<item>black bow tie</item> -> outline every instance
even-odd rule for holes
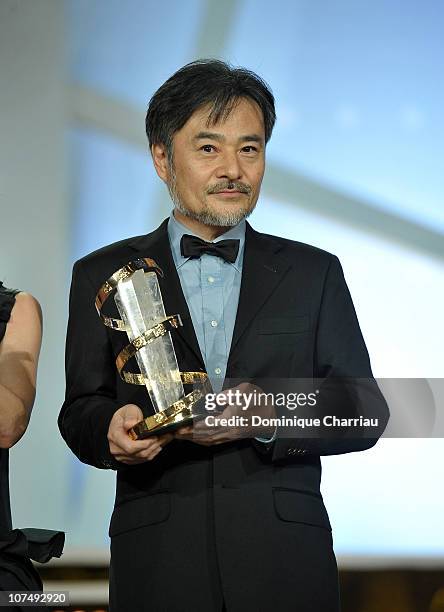
[[[182,237],[180,245],[181,247],[181,253],[184,257],[199,258],[204,253],[210,254],[221,258],[230,263],[235,263],[239,249],[240,241],[237,239],[232,239],[224,240],[214,243],[207,242],[195,236],[184,234]]]

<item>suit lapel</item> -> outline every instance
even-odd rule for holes
[[[238,309],[228,363],[229,364],[235,353],[236,347],[241,337],[264,303],[282,280],[290,265],[288,261],[277,254],[283,246],[271,236],[258,233],[247,223],[246,230],[245,249]]]
[[[129,245],[136,250],[141,257],[149,257],[155,260],[164,273],[164,277],[159,279],[159,283],[167,315],[180,314],[184,326],[178,328],[177,332],[197,358],[204,370],[204,364],[191,318],[187,303],[184,296],[172,255],[170,247],[167,229],[168,223],[168,219],[163,222],[159,228],[150,234],[137,238]]]

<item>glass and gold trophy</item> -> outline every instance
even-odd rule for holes
[[[102,286],[96,296],[95,303],[97,311],[104,324],[114,330],[126,332],[130,342],[116,357],[116,366],[121,378],[129,384],[145,385],[155,412],[133,427],[129,432],[132,439],[140,439],[153,435],[161,434],[173,428],[189,424],[195,419],[202,416],[203,411],[199,409],[205,394],[212,390],[207,374],[203,372],[180,372],[171,335],[182,323],[179,314],[166,316],[158,276],[163,277],[163,273],[155,261],[149,258],[143,258],[131,262],[114,273]],[[106,316],[102,311],[104,303],[113,294],[121,319],[117,319]],[[140,372],[129,372],[126,368],[128,362],[132,357],[136,359]],[[186,393],[183,386],[192,385],[192,391]]]

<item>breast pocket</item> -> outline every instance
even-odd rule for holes
[[[308,331],[310,328],[310,320],[308,315],[303,315],[301,316],[289,316],[263,317],[257,320],[257,329],[258,333],[263,335],[278,334],[296,334]]]
[[[115,508],[112,515],[109,531],[109,536],[113,537],[126,532],[142,527],[161,523],[165,521],[170,517],[171,507],[170,493],[167,491],[163,491],[129,500],[124,502]]]
[[[321,496],[314,493],[292,489],[278,488],[273,488],[273,495],[274,509],[278,518],[282,521],[300,523],[324,528],[331,531],[330,521]]]

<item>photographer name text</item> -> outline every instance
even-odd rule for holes
[[[379,419],[375,418],[366,418],[362,416],[351,418],[340,418],[334,415],[325,415],[322,419],[316,418],[302,418],[295,415],[288,417],[284,416],[267,418],[256,415],[247,416],[234,415],[230,417],[222,417],[215,415],[209,415],[205,417],[205,424],[209,427],[256,427],[260,428],[271,427],[298,427],[302,429],[306,428],[325,427],[379,427]]]

